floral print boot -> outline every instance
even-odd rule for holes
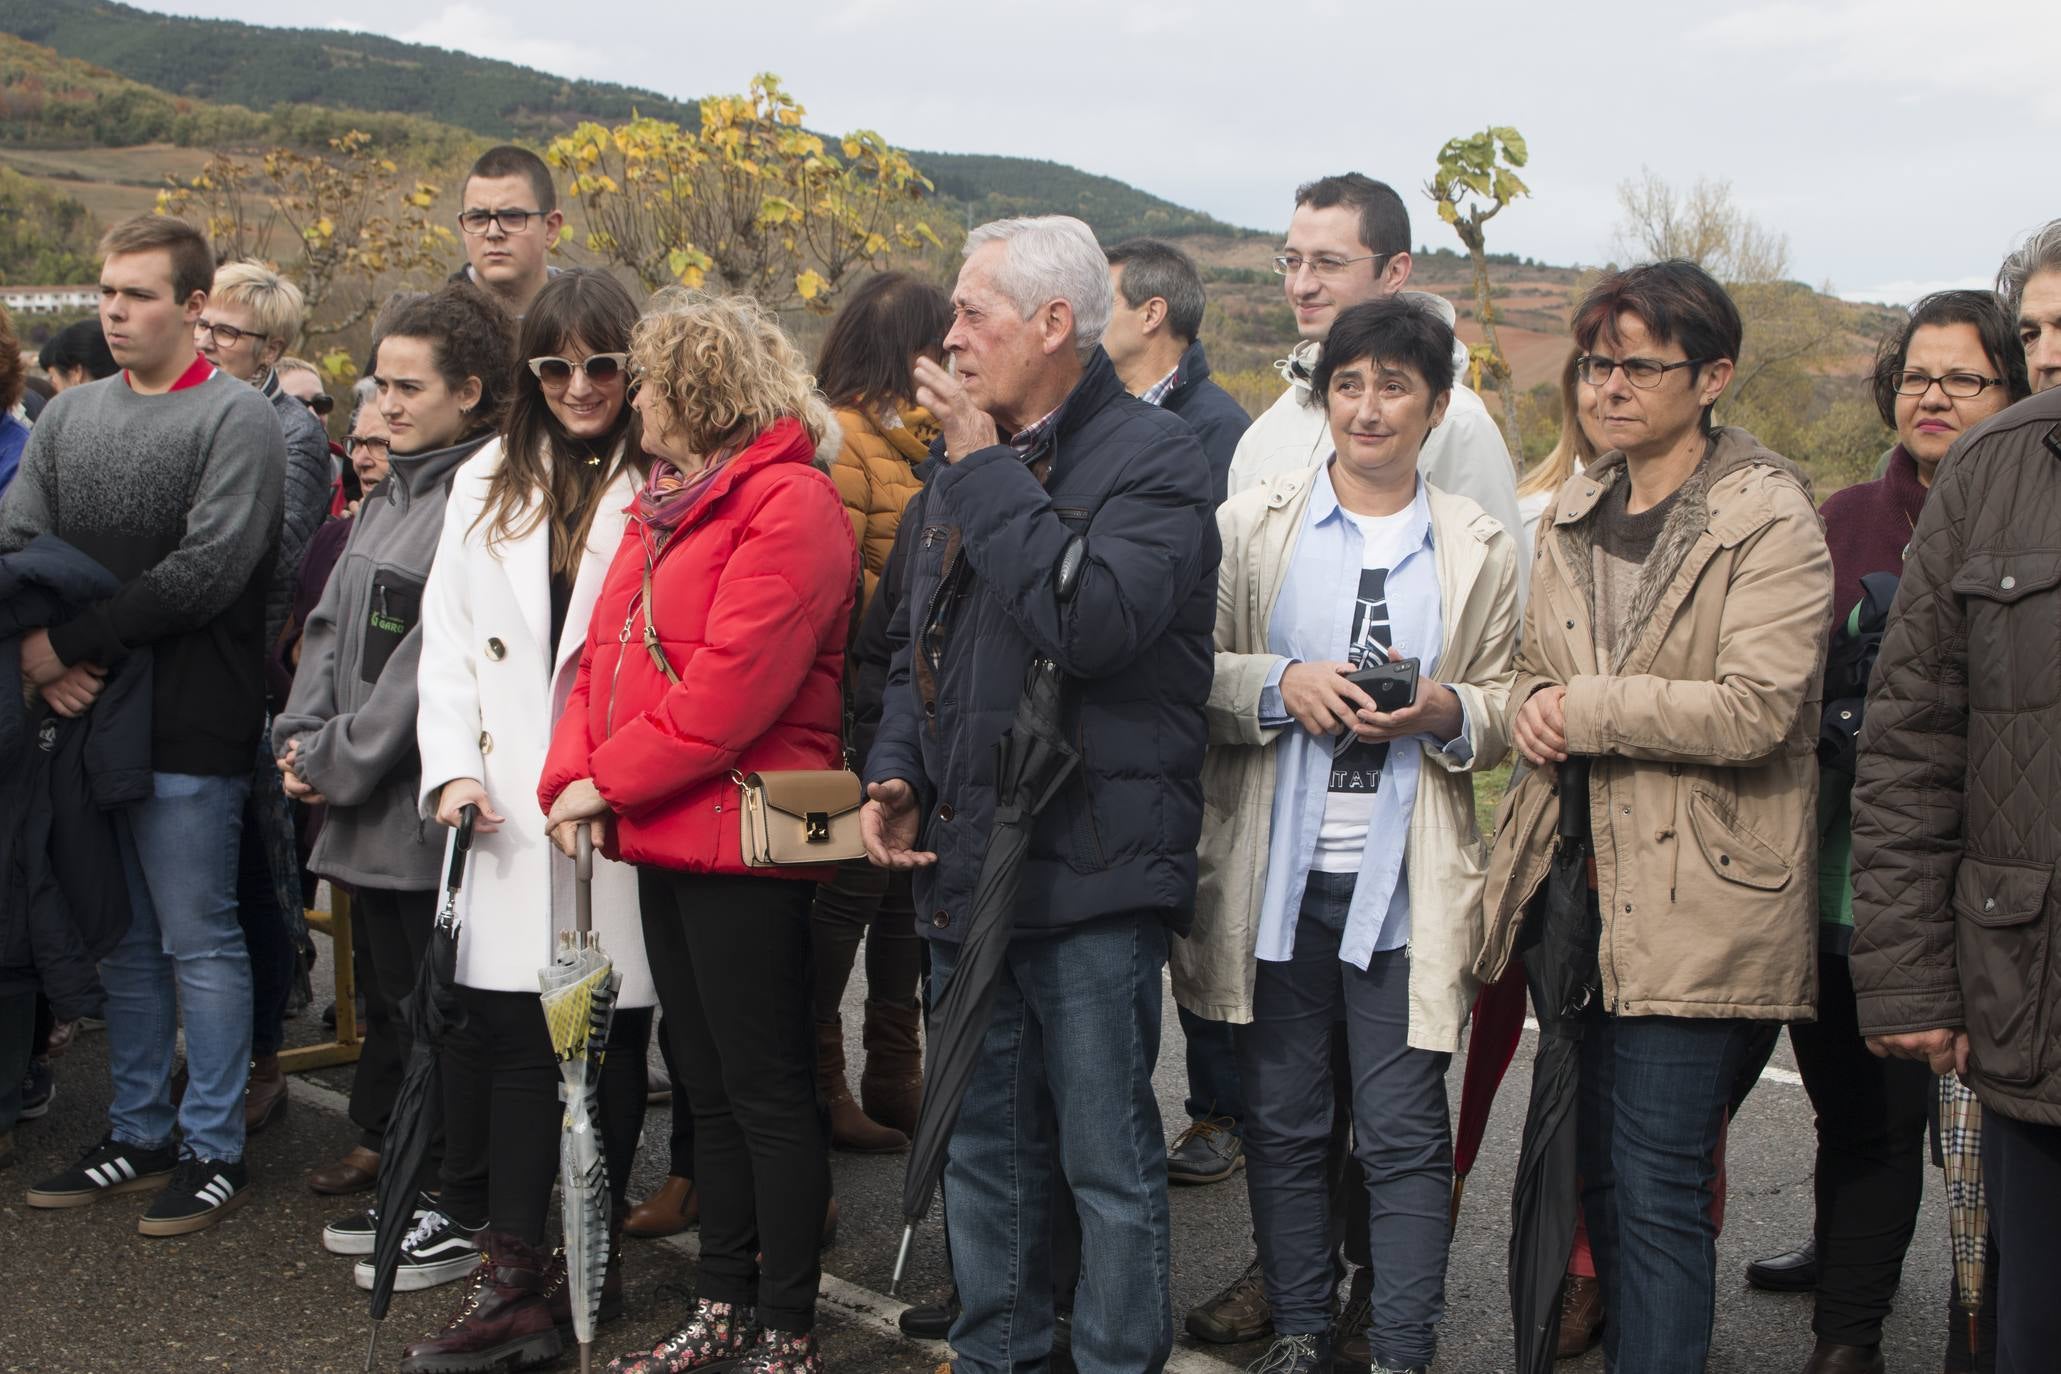
[[[744,1362],[737,1367],[737,1374],[823,1374],[824,1366],[813,1333],[797,1333],[781,1332],[768,1328],[762,1329]]]
[[[753,1340],[759,1334],[751,1308],[699,1299],[689,1322],[650,1350],[626,1355],[609,1364],[604,1374],[685,1374],[734,1361],[754,1350]]]

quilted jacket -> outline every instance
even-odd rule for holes
[[[926,460],[929,442],[937,435],[936,423],[926,410],[916,406],[898,413],[891,424],[878,415],[854,406],[834,412],[843,440],[829,471],[849,516],[862,559],[861,610],[870,603],[893,547],[903,511],[924,485],[915,470]]]
[[[1945,461],[1915,529],[1870,696],[1854,802],[1854,975],[1861,1032],[1872,1036],[1962,1026],[1970,1037],[1970,1083],[1988,1108],[2031,1122],[2061,1126],[2061,902],[2052,880],[2061,845],[2061,548],[2061,388],[2014,405],[1964,437]]]

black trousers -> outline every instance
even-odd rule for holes
[[[435,891],[395,891],[365,888],[351,893],[354,936],[363,931],[363,955],[357,973],[366,1001],[365,1036],[353,1082],[349,1112],[352,1121],[361,1128],[360,1144],[373,1151],[380,1150],[411,1043],[399,1010],[402,1000],[411,992],[431,934],[437,902]],[[441,1142],[432,1148],[432,1157],[441,1154]]]
[[[674,1063],[670,1034],[663,1018],[658,1018],[658,1035],[661,1054],[667,1072],[671,1093],[669,1143],[669,1175],[691,1180],[695,1175],[693,1114],[688,1102],[687,1090]]]
[[[830,1193],[828,1128],[815,1083],[810,920],[814,884],[775,878],[699,874],[645,867],[639,872],[644,941],[674,1053],[695,1119],[695,1174],[701,1205],[700,1297],[756,1307],[764,1325],[782,1332],[812,1331],[819,1276],[818,1247]]]
[[[281,911],[266,836],[257,810],[267,802],[254,790],[246,796],[243,812],[237,878],[238,917],[250,955],[253,996],[252,1056],[276,1054],[283,1046],[283,1027],[300,962],[286,912]]]
[[[1925,1065],[1906,1059],[1880,1059],[1869,1052],[1860,1033],[1849,959],[1822,951],[1819,962],[1818,1020],[1791,1026],[1789,1032],[1804,1086],[1816,1113],[1815,1215],[1820,1274],[1812,1328],[1821,1339],[1839,1344],[1868,1345],[1878,1343],[1900,1281],[1903,1261],[1913,1236],[1923,1195],[1927,1109],[1937,1081]]]
[[[445,1039],[441,1064],[446,1139],[442,1175],[442,1210],[462,1224],[510,1233],[533,1246],[543,1245],[551,1193],[557,1178],[563,1112],[559,1095],[561,1080],[538,993],[484,990],[460,986],[457,991],[467,1019]],[[646,1094],[645,1060],[652,1021],[651,1010],[617,1009],[601,1066],[600,1125],[612,1203],[620,1211],[643,1119]]]
[[[868,999],[901,1007],[916,1007],[923,964],[921,937],[917,935],[909,874],[878,869],[862,858],[839,866],[834,880],[817,887],[811,918],[815,969],[814,1016],[820,1022],[837,1021],[860,944],[864,943]]]
[[[1990,1211],[1993,1266],[1998,1266],[1998,1337],[1996,1367],[1998,1374],[2046,1374],[2055,1367],[2056,1352],[2061,1350],[2061,1303],[2056,1303],[2055,1272],[2061,1265],[2061,1126],[2032,1124],[1986,1109],[1983,1118],[1983,1167]]]

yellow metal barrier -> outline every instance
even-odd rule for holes
[[[283,1071],[302,1072],[357,1062],[364,1040],[356,1019],[355,967],[349,897],[332,885],[330,911],[308,910],[304,913],[308,927],[330,935],[336,1012],[335,1036],[331,1041],[282,1051],[278,1057]]]

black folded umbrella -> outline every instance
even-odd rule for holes
[[[996,806],[960,957],[929,1018],[922,1105],[908,1160],[902,1203],[906,1224],[889,1291],[895,1292],[906,1268],[916,1224],[926,1215],[945,1165],[948,1144],[992,1014],[998,976],[1010,942],[1021,873],[1036,819],[1080,763],[1079,754],[1064,740],[1065,682],[1055,662],[1042,658],[1032,662],[1013,722],[996,743]]]
[[[409,1054],[382,1141],[375,1197],[376,1223],[369,1313],[371,1322],[365,1365],[367,1374],[373,1369],[378,1331],[390,1305],[397,1267],[422,1183],[421,1175],[441,1117],[439,1054],[444,1035],[466,1019],[455,990],[455,962],[459,930],[454,907],[463,879],[478,809],[466,805],[448,843],[445,891],[415,985],[400,1007],[411,1038]]]
[[[1557,786],[1561,810],[1547,879],[1531,903],[1520,944],[1540,1035],[1513,1191],[1509,1275],[1518,1374],[1545,1374],[1554,1367],[1564,1280],[1578,1213],[1576,1131],[1580,1044],[1586,1019],[1592,1014],[1600,992],[1600,917],[1589,884],[1589,760],[1575,757],[1560,765]]]

